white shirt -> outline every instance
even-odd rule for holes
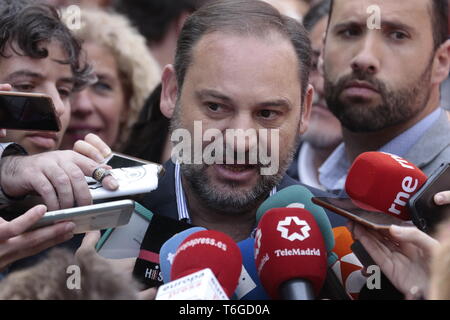
[[[317,189],[324,190],[326,189],[320,184],[318,177],[317,171],[314,165],[314,159],[315,151],[307,141],[302,143],[299,153],[298,161],[297,163],[298,167],[299,179],[301,183],[308,185]]]

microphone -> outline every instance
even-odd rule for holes
[[[257,222],[259,222],[266,212],[274,208],[303,208],[310,212],[314,217],[315,220],[318,225],[324,240],[328,254],[328,264],[331,265],[337,261],[337,256],[332,251],[335,245],[335,242],[331,224],[323,208],[313,203],[310,199],[315,196],[305,187],[298,185],[293,185],[281,190],[263,202],[258,209],[256,215]]]
[[[355,300],[359,299],[359,294],[363,286],[367,283],[367,279],[362,272],[363,266],[358,258],[354,253],[352,247],[354,241],[350,232],[347,227],[339,227],[333,228],[336,244],[333,251],[338,257],[338,260],[332,265],[332,269],[345,289],[348,294]]]
[[[241,276],[240,274],[239,282],[234,294],[233,299],[238,300],[268,300],[270,299],[263,287],[258,276],[255,263],[254,250],[254,238],[249,238],[239,242],[237,244],[240,250],[243,262]]]
[[[231,297],[237,287],[240,274],[242,270],[242,257],[238,246],[230,237],[225,234],[218,231],[209,230],[197,232],[189,236],[181,243],[176,252],[173,262],[171,272],[171,279],[176,280],[185,276],[202,270],[206,268],[210,268],[228,297]]]
[[[307,210],[313,215],[315,220],[319,227],[326,246],[328,258],[328,266],[332,266],[338,259],[336,254],[332,251],[335,246],[335,241],[333,232],[330,221],[326,213],[323,208],[313,203],[311,199],[314,196],[308,188],[298,185],[294,185],[279,191],[261,204],[257,211],[257,221],[259,221],[268,210],[275,208],[291,207],[304,208]],[[348,300],[349,296],[341,283],[331,268],[328,268],[327,275],[322,291],[326,298],[337,300]]]
[[[157,214],[153,214],[140,248],[139,254],[133,272],[133,277],[146,286],[146,288],[157,287],[163,284],[163,278],[161,273],[159,253],[162,246],[169,238],[178,233],[192,227],[192,225]]]
[[[413,164],[398,156],[391,154],[379,152],[367,152],[358,156],[353,163],[348,174],[345,185],[345,189],[350,198],[360,207],[370,211],[380,211],[403,220],[411,220],[407,205],[409,198],[418,191],[427,180],[427,176]]]
[[[259,222],[255,239],[255,256],[256,266],[261,282],[269,295],[272,299],[297,300],[313,300],[319,293],[325,280],[327,272],[327,257],[324,240],[317,224],[311,213],[304,209],[296,208],[278,208],[267,211]]]
[[[173,261],[176,251],[180,244],[189,236],[194,233],[201,231],[206,230],[205,228],[201,227],[193,227],[176,234],[166,241],[162,246],[160,250],[159,259],[159,263],[161,268],[162,276],[164,283],[167,283],[171,281],[170,274]]]

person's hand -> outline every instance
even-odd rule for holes
[[[96,259],[103,261],[110,265],[112,269],[116,272],[129,278],[131,284],[132,283],[133,275],[132,275],[135,264],[137,258],[115,259],[107,259],[101,256],[96,252],[95,247],[100,238],[100,231],[92,231],[87,233],[86,234],[81,245],[76,252],[76,256],[86,254],[94,254],[96,257]],[[156,296],[157,288],[150,288],[145,290],[138,292],[138,300],[153,300]]]
[[[84,140],[79,140],[74,144],[73,151],[77,152],[99,163],[103,163],[105,160],[112,152],[109,146],[99,137],[92,133],[90,133],[85,136]]]
[[[392,225],[388,232],[379,232],[365,227],[359,224],[351,222],[348,227],[352,232],[355,240],[359,240],[381,270],[396,288],[404,294],[409,299],[415,298],[419,294],[426,295],[429,277],[429,263],[434,250],[439,246],[439,242],[421,231],[415,227],[403,227]]]
[[[450,191],[445,191],[437,193],[434,197],[434,200],[437,206],[438,205],[445,205],[450,204]]]
[[[120,273],[130,277],[132,280],[132,275],[133,269],[137,258],[117,259],[107,259],[99,255],[96,251],[95,247],[100,238],[100,231],[89,231],[85,236],[80,247],[76,250],[76,255],[87,254],[87,253],[96,255],[96,259],[104,261],[112,267],[116,271]]]
[[[92,204],[92,199],[85,176],[92,176],[94,170],[100,166],[107,168],[107,166],[101,165],[90,159],[78,153],[71,151],[53,151],[30,156],[8,156],[1,160],[0,171],[1,180],[0,182],[3,192],[10,197],[19,197],[30,194],[37,194],[41,196],[50,211],[76,206],[83,206]],[[109,190],[117,190],[118,184],[114,177],[108,175],[102,182],[104,187]]]
[[[0,217],[0,271],[13,262],[28,256],[36,254],[59,243],[67,241],[73,237],[73,232],[75,228],[75,224],[71,222],[65,222],[27,232],[26,231],[45,214],[47,208],[43,205],[39,205],[34,207],[22,215],[8,223]]]
[[[144,290],[138,293],[138,299],[141,300],[155,300],[157,292],[157,288],[151,288]]]
[[[0,84],[0,91],[11,91],[12,89],[11,85],[9,84]]]

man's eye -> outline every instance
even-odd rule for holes
[[[216,112],[220,110],[220,105],[215,103],[208,103],[207,105],[208,109],[214,112]]]
[[[275,116],[276,116],[276,112],[275,112],[271,110],[261,110],[259,113],[259,114],[262,118],[269,119]]]
[[[398,31],[395,31],[390,33],[390,37],[395,40],[403,40],[408,38],[408,35],[406,33]]]
[[[347,28],[349,29],[345,29],[338,32],[338,34],[344,37],[344,38],[348,38],[358,36],[361,34],[361,30],[358,28]]]
[[[68,98],[70,95],[72,91],[73,90],[65,89],[59,89],[59,94],[61,98]]]
[[[13,84],[13,89],[22,92],[32,92],[34,88],[35,87],[31,84],[15,84],[14,86]]]

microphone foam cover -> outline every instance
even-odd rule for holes
[[[258,223],[265,213],[271,209],[275,208],[298,207],[302,207],[310,212],[313,216],[319,227],[326,245],[327,251],[330,253],[335,245],[335,242],[331,224],[329,219],[323,208],[315,204],[310,200],[314,196],[310,190],[303,186],[297,185],[293,185],[279,191],[275,194],[264,201],[257,210],[257,221]],[[331,263],[335,263],[334,259]]]
[[[413,164],[402,158],[395,155],[379,152],[366,152],[357,157],[350,168],[346,181],[345,188],[347,193],[353,201],[364,209],[380,211],[403,220],[410,220],[410,216],[407,210],[407,203],[413,194],[417,192],[426,181],[427,177],[424,173]]]
[[[235,294],[237,300],[268,300],[269,298],[261,283],[258,275],[256,269],[254,254],[254,238],[248,238],[244,240],[237,243],[240,249],[243,261],[243,271],[241,275],[239,283],[237,288]]]
[[[363,266],[352,250],[351,247],[354,242],[354,240],[348,228],[344,227],[333,228],[336,241],[336,245],[333,251],[339,258],[337,262],[331,267],[340,280],[348,294],[355,300],[357,300],[362,287],[367,283],[367,278],[362,273]]]
[[[295,208],[275,208],[265,213],[258,225],[255,240],[255,258],[256,266],[261,282],[272,299],[279,299],[279,288],[285,281],[296,279],[308,280],[312,285],[317,297],[322,287],[327,273],[327,254],[324,241],[319,228],[312,214],[305,209]]]
[[[196,232],[206,230],[205,228],[201,227],[193,227],[176,234],[166,241],[163,245],[160,250],[160,255],[159,253],[161,271],[164,283],[167,283],[171,281],[170,273],[174,257],[177,249],[182,242],[190,235]]]
[[[171,274],[171,279],[175,280],[206,268],[210,268],[228,296],[231,297],[237,287],[242,268],[242,258],[239,247],[229,236],[221,232],[212,230],[197,232],[189,236],[182,242],[178,248],[172,265]]]

